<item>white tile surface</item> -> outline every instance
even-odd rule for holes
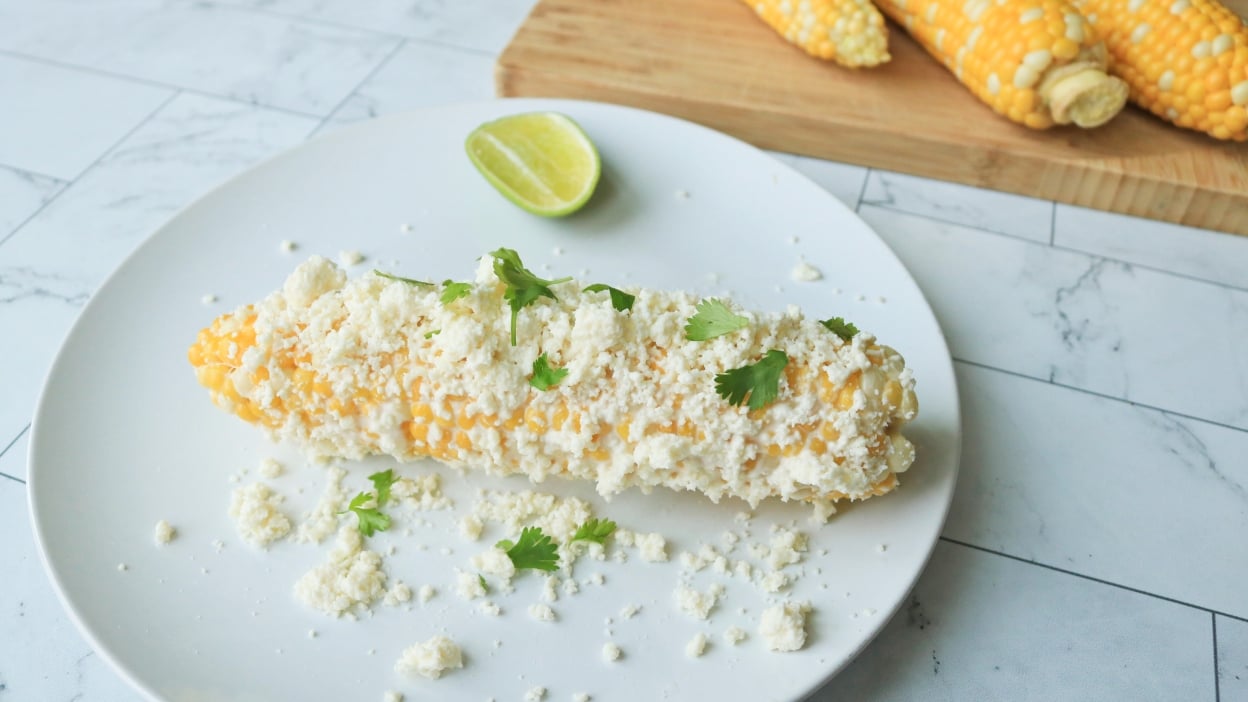
[[[1049,243],[1053,218],[1053,204],[1047,201],[958,184],[931,180],[893,172],[872,170],[863,197],[863,203],[926,216],[936,220],[978,228],[1044,243]]]
[[[1248,288],[1248,247],[1244,242],[1246,237],[1065,205],[1057,205],[1054,245],[1065,247],[1242,288]]]
[[[317,121],[212,98],[185,95],[178,97],[0,247],[0,328],[19,332],[0,335],[0,387],[5,388],[5,401],[0,404],[0,436],[11,436],[29,422],[36,395],[60,341],[88,296],[136,245],[174,213],[219,182],[277,151],[301,141]]]
[[[1233,700],[1248,700],[1248,622],[1219,616],[1216,623],[1217,633],[1219,674],[1218,681],[1221,700],[1229,702]]]
[[[379,32],[400,34],[412,38],[431,40],[446,44],[490,52],[501,51],[537,0],[491,0],[487,2],[464,2],[460,0],[353,0],[346,2],[331,0],[226,0],[233,4],[302,17],[308,17]]]
[[[0,669],[0,699],[21,701],[81,699],[102,702],[137,702],[138,697],[91,648],[74,627],[53,591],[39,559],[29,521],[25,485],[0,476],[0,558],[4,574],[0,579]],[[24,438],[0,458],[0,472],[14,472],[14,463],[25,463],[26,442]]]
[[[167,3],[156,0],[132,0],[122,3],[96,3],[67,0],[1,0],[0,5],[0,48],[31,56],[232,98],[237,100],[318,115],[326,115],[398,45],[395,38],[357,30],[295,20],[211,3]]]
[[[329,131],[336,127],[378,116],[413,109],[459,102],[487,100],[493,97],[492,60],[480,54],[459,49],[419,43],[407,43],[375,74],[362,84],[334,113],[322,131]]]
[[[174,94],[172,90],[50,65],[41,62],[0,55],[0,104],[10,106],[0,110],[0,163],[65,180],[72,180]]]
[[[917,279],[941,321],[955,357],[1242,428],[1248,428],[1248,353],[1248,292],[1178,277],[1118,262],[864,205],[859,213],[882,235]]]
[[[29,173],[16,169],[0,166],[0,243],[64,187],[64,183],[55,179]],[[3,262],[3,250],[0,248],[0,262]],[[0,287],[0,299],[4,295]]]
[[[1243,584],[1248,581],[1248,560],[1243,553],[1248,527],[1248,432],[1210,425],[1004,373],[960,364],[957,368],[965,432],[959,482],[944,533],[949,538],[1246,618],[1248,603]]]
[[[1189,702],[1214,702],[1210,614],[947,543],[940,544],[909,600],[877,639],[828,686],[811,698],[812,702],[851,700],[1009,700],[1013,702],[1065,700],[1182,700]]]
[[[821,186],[851,209],[855,209],[868,177],[868,169],[864,167],[778,152],[769,152],[775,157],[793,167]]]

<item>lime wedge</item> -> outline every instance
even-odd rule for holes
[[[465,146],[472,163],[493,186],[512,202],[531,213],[549,217],[565,216],[580,209],[590,198],[600,177],[601,165],[597,149],[579,125],[566,115],[552,112],[534,112],[507,116],[481,125],[468,136]]]

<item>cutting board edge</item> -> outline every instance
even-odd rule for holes
[[[886,133],[850,124],[822,123],[813,118],[756,106],[748,108],[701,101],[690,95],[673,96],[632,85],[605,85],[586,82],[575,75],[533,69],[512,64],[505,49],[494,66],[495,90],[500,97],[542,97],[591,100],[645,109],[685,119],[723,132],[762,148],[902,173],[1177,224],[1248,236],[1248,217],[1233,215],[1248,212],[1248,190],[1239,193],[1197,188],[1189,184],[1083,164],[1077,167],[984,147],[951,144],[914,135],[907,137],[923,143],[926,159],[905,161],[888,150],[870,149],[872,141],[890,136]],[[847,130],[846,139],[830,140],[813,137],[831,128]],[[782,126],[789,136],[787,140],[774,139]],[[793,139],[794,127],[800,127],[804,138]],[[991,180],[983,173],[991,168]]]

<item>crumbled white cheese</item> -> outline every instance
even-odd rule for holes
[[[579,692],[572,695],[572,702],[590,702],[591,698],[589,694],[583,692]]]
[[[810,609],[810,604],[806,602],[786,602],[766,608],[762,613],[759,626],[759,633],[768,648],[773,651],[794,651],[803,647],[806,639],[805,622],[806,616]]]
[[[175,538],[176,534],[176,529],[167,521],[162,519],[157,522],[154,528],[154,540],[159,545],[165,545]]]
[[[724,543],[726,552],[730,552],[733,550],[740,540],[740,536],[736,532],[730,531],[726,531],[721,535],[721,539]]]
[[[742,629],[733,625],[722,634],[725,641],[732,645],[736,645],[747,638],[747,633]]]
[[[605,576],[599,572],[595,572],[590,575],[587,580],[588,583],[600,586],[605,584]]]
[[[790,580],[789,575],[783,572],[777,571],[771,571],[761,578],[759,585],[764,592],[769,593],[774,593],[778,592],[790,584]]]
[[[263,548],[274,541],[283,538],[290,532],[291,526],[290,519],[279,510],[279,506],[284,500],[283,496],[273,491],[265,484],[257,482],[234,490],[228,512],[234,523],[241,538],[252,546]]]
[[[663,536],[657,533],[636,534],[636,544],[640,551],[640,555],[643,560],[650,562],[664,562],[668,560],[668,555],[666,551],[666,541]]]
[[[128,570],[128,565],[123,562],[124,563],[118,563],[117,567],[115,568],[120,572],[124,572]]]
[[[562,587],[565,595],[574,595],[578,593],[579,587],[574,578],[568,578],[563,581]]]
[[[513,540],[527,526],[537,526],[559,546],[560,566],[569,567],[578,557],[580,550],[571,548],[570,543],[578,528],[592,517],[590,505],[579,498],[561,498],[554,495],[527,490],[518,492],[489,492],[474,506],[473,514],[479,521],[501,524]]]
[[[797,282],[813,282],[821,279],[823,275],[821,271],[802,259],[793,269],[790,275],[791,279]]]
[[[416,509],[424,511],[449,509],[454,505],[441,491],[441,476],[437,473],[431,472],[426,474],[413,477],[401,477],[391,485],[391,496]]]
[[[413,673],[431,679],[439,678],[446,670],[463,668],[462,649],[446,636],[436,635],[428,640],[405,649],[395,666],[395,671],[401,673]]]
[[[473,573],[462,571],[456,569],[456,592],[461,599],[470,600],[485,596],[486,590],[481,581],[481,577]]]
[[[201,303],[205,305],[209,305],[214,303],[218,301],[218,296],[214,294],[206,294],[201,297]]]
[[[540,701],[546,698],[547,690],[544,686],[536,686],[527,691],[524,698],[525,702],[542,702]]]
[[[284,472],[284,465],[272,458],[266,458],[261,461],[257,472],[264,478],[273,479],[281,476]]]
[[[548,602],[556,602],[559,597],[557,588],[559,581],[558,576],[550,575],[545,578],[543,589],[543,599]]]
[[[538,621],[554,621],[556,617],[552,608],[547,605],[538,603],[530,605],[528,609],[530,617]]]
[[[483,530],[483,524],[478,518],[473,515],[464,515],[459,522],[459,531],[461,536],[468,541],[478,541],[481,537]]]
[[[707,619],[711,610],[719,599],[714,587],[709,591],[704,593],[687,586],[682,585],[676,589],[674,594],[677,604],[681,610],[695,618],[703,620]]]
[[[733,563],[733,571],[735,575],[743,579],[748,580],[751,578],[753,570],[752,566],[748,561],[740,560]]]
[[[688,657],[700,657],[704,652],[708,643],[708,639],[705,633],[699,632],[686,644],[685,652]]]
[[[396,581],[386,592],[383,600],[385,604],[392,606],[408,602],[411,600],[413,594],[409,586],[401,581]]]
[[[470,561],[472,567],[481,573],[498,579],[505,583],[509,583],[516,571],[514,563],[507,552],[497,547],[493,547],[488,550],[473,556]]]
[[[878,545],[877,550],[880,554],[886,552],[888,547],[887,544],[882,543]]]
[[[802,532],[794,531],[784,528],[780,528],[773,535],[770,541],[770,551],[769,563],[773,569],[783,568],[787,565],[800,562],[802,555],[807,549],[807,538]]]
[[[326,472],[326,485],[317,504],[310,512],[306,513],[298,528],[296,540],[302,543],[319,543],[336,530],[339,522],[339,513],[345,510],[348,500],[347,496],[341,485],[347,471],[337,466],[330,466]]]
[[[428,602],[436,595],[436,591],[432,586],[425,584],[420,587],[418,591],[418,599],[423,604]]]
[[[383,595],[386,589],[386,574],[381,570],[382,558],[378,553],[364,549],[363,537],[354,526],[344,526],[338,533],[337,540],[326,561],[303,575],[296,583],[294,589],[296,598],[305,604],[326,614],[340,617],[358,607],[366,607]]]
[[[491,616],[501,616],[501,608],[495,603],[489,600],[481,602],[478,608],[482,613]]]
[[[620,612],[620,617],[623,619],[632,619],[641,609],[640,605],[630,604],[624,607]]]
[[[603,646],[602,653],[603,659],[609,662],[618,660],[621,656],[622,652],[618,645],[612,642],[608,642]]]
[[[622,528],[618,528],[613,532],[612,537],[618,546],[625,547],[631,547],[635,545],[635,533],[629,530]]]
[[[350,267],[362,263],[365,259],[364,255],[357,250],[344,250],[339,252],[338,256],[338,260],[341,265]]]
[[[290,240],[282,240],[279,244],[280,250],[286,253],[293,252],[297,248],[297,244]]]

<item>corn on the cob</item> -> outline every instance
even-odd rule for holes
[[[438,290],[368,275],[350,282],[334,264],[316,256],[298,267],[278,293],[217,319],[199,334],[188,355],[200,383],[210,389],[213,401],[282,440],[292,440],[313,454],[354,458],[384,453],[405,461],[429,456],[456,466],[483,469],[497,474],[522,473],[538,482],[551,475],[592,480],[604,496],[631,486],[697,490],[714,499],[733,495],[755,504],[768,497],[811,502],[822,510],[838,499],[860,499],[890,491],[913,460],[915,450],[899,431],[918,412],[912,378],[900,355],[861,332],[847,342],[795,311],[782,316],[753,317],[749,328],[705,341],[689,341],[683,328],[697,301],[685,294],[638,290],[631,310],[618,312],[607,293],[583,290],[577,282],[558,285],[558,300],[545,299],[521,310],[516,327],[519,345],[511,346],[505,286],[491,270],[487,256],[468,295],[444,304]],[[766,347],[783,349],[789,357],[775,402],[755,411],[731,404],[716,393],[715,374],[752,362]],[[547,392],[529,385],[530,375],[539,353],[569,373]]]
[[[813,56],[849,67],[872,67],[889,61],[887,29],[883,18],[870,0],[744,0],[762,20],[787,40]]]
[[[1075,8],[1063,0],[876,0],[881,10],[904,28],[983,102],[1010,120],[1037,129],[1072,123],[1085,128],[1100,126],[1119,113],[1126,101],[1127,89],[1123,82],[1107,74],[1107,51],[1102,41]]]
[[[1218,139],[1242,141],[1248,139],[1248,27],[1242,19],[1214,0],[1073,0],[1104,39],[1111,55],[1110,70],[1129,84],[1131,101],[1176,125],[1205,132]]]

